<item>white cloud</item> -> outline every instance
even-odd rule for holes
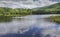
[[[17,33],[18,35],[18,32],[22,33],[22,34],[27,31],[28,31],[31,26],[34,25],[35,21],[31,20],[20,20],[18,21],[14,20],[14,21],[6,23],[0,23],[0,35],[11,33]]]
[[[0,23],[0,35],[11,33],[17,33],[17,35],[19,31],[20,33],[24,34],[24,32],[29,31],[29,29],[33,28],[32,29],[35,27],[41,29],[42,27],[42,32],[40,32],[44,35],[51,34],[52,35],[53,34],[54,36],[54,33],[57,37],[59,33],[60,36],[60,24],[59,26],[57,25],[56,24],[56,23],[45,20],[44,18],[50,17],[52,15],[38,15],[38,18],[37,15],[33,15],[32,17],[30,16],[26,16],[22,18],[25,18],[17,21],[17,19],[13,19],[13,21],[9,22],[5,23],[7,22],[3,23]],[[39,19],[41,20],[38,20]],[[58,27],[57,28],[57,26],[58,26]],[[57,29],[57,30],[56,31],[56,29]]]
[[[31,8],[40,7],[47,6],[58,2],[54,2],[47,0],[39,0],[35,2],[36,1],[30,0],[26,0],[28,1],[21,1],[17,2],[13,1],[0,1],[0,5],[1,7],[5,7],[16,8]]]

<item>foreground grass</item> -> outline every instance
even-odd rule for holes
[[[55,22],[60,24],[60,16],[51,16],[50,19]]]

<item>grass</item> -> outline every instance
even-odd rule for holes
[[[50,19],[55,22],[60,24],[60,16],[51,16]]]

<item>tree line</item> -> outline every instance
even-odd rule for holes
[[[53,9],[55,8],[49,9],[50,8],[44,9],[40,9],[36,10],[32,9],[26,9],[18,8],[12,9],[12,8],[0,7],[0,16],[23,16],[27,15],[40,14],[60,14],[60,9]]]
[[[10,8],[0,7],[0,16],[20,16],[32,14],[30,13],[32,12],[31,9],[22,9],[16,8],[14,9]]]

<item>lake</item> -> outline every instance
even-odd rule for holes
[[[49,19],[45,19],[51,16],[53,15],[27,15],[29,16],[18,17],[14,17],[9,19],[8,17],[6,18],[0,18],[0,37],[60,37],[60,24],[54,23],[56,22],[49,21]]]

